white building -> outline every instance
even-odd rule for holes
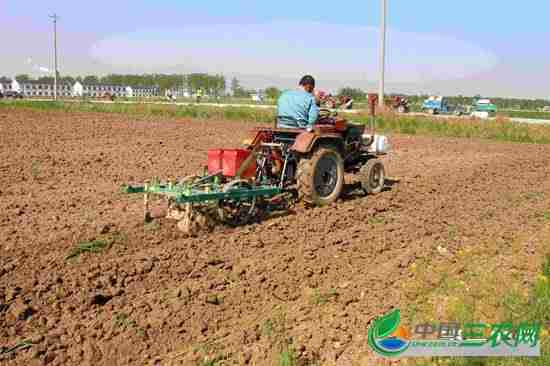
[[[160,90],[158,86],[151,87],[149,86],[138,86],[136,87],[128,87],[127,90],[129,91],[128,95],[132,97],[152,97],[159,96],[160,94]]]
[[[173,87],[175,88],[166,89],[165,92],[165,96],[168,97],[168,96],[179,97],[190,98],[192,95],[190,91],[186,88],[182,87]]]
[[[77,81],[72,88],[72,96],[77,97],[87,96],[90,97],[103,97],[108,95],[113,96],[120,97],[124,97],[128,96],[126,87],[121,85],[97,84],[83,84]]]
[[[84,90],[83,86],[80,82],[76,81],[72,88],[72,96],[75,97],[82,97],[84,94]]]
[[[21,88],[19,82],[14,78],[11,83],[11,90],[18,92],[21,92]]]
[[[89,84],[76,81],[73,86],[67,83],[57,83],[57,97],[81,97],[86,96],[94,98],[109,96],[122,97],[152,97],[160,95],[160,90],[158,86],[147,86],[133,87],[120,85],[102,84]],[[11,90],[20,92],[26,97],[54,97],[54,83],[47,81],[35,81],[35,80],[20,82],[14,79],[0,79],[0,91],[6,91]]]
[[[5,78],[0,78],[0,92],[4,92],[11,89],[11,79]]]
[[[54,92],[54,82],[31,81],[27,81],[19,83],[14,79],[12,82],[12,90],[18,91],[22,93],[26,97],[53,97],[55,93]],[[67,83],[57,83],[57,97],[68,97],[72,96],[72,86]]]

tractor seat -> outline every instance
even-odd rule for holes
[[[273,131],[273,142],[280,143],[290,144],[294,143],[295,140],[297,135],[304,131],[301,129],[294,129],[296,130],[285,131],[277,130]]]
[[[336,117],[323,117],[318,120],[315,125],[321,127],[329,126],[333,127],[336,131],[343,132],[347,130],[348,129],[348,125],[346,120],[341,118]]]

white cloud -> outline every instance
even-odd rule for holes
[[[127,67],[136,70],[155,70],[182,65],[187,69],[215,72],[265,75],[283,78],[295,78],[299,74],[307,72],[322,78],[334,80],[376,80],[378,72],[378,30],[373,27],[366,27],[312,23],[275,22],[266,24],[245,25],[183,26],[178,29],[156,29],[116,35],[98,42],[90,50],[91,56],[103,64],[115,67]],[[433,80],[450,80],[463,78],[493,69],[497,62],[496,56],[482,46],[443,35],[405,32],[390,30],[388,34],[388,82],[418,83]]]

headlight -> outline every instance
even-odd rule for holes
[[[372,140],[372,136],[368,134],[364,134],[362,137],[363,144],[369,146],[368,152],[375,154],[387,154],[391,150],[391,146],[387,137],[382,135],[374,135],[374,140]]]
[[[379,154],[386,154],[390,151],[391,147],[391,146],[387,137],[385,136],[379,135],[375,135],[375,141],[373,145],[375,145],[376,153]]]

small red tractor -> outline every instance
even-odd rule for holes
[[[386,100],[386,105],[390,107],[394,112],[401,113],[408,113],[410,110],[410,105],[409,101],[406,97],[399,95],[395,95]]]
[[[299,199],[310,205],[327,205],[337,200],[343,192],[345,175],[350,174],[356,177],[361,188],[368,194],[375,194],[383,191],[385,180],[385,167],[379,156],[387,153],[389,149],[387,137],[374,134],[373,117],[370,131],[366,131],[366,125],[353,124],[335,116],[325,116],[318,121],[311,130],[262,127],[254,130],[251,138],[242,149],[213,149],[208,151],[208,163],[203,174],[188,177],[176,182],[161,183],[157,180],[143,186],[125,186],[126,193],[145,193],[145,217],[149,220],[148,200],[150,195],[159,195],[168,199],[168,216],[179,221],[178,227],[185,232],[191,233],[208,224],[207,218],[233,225],[245,224],[261,216],[262,211],[271,210],[275,207],[289,207],[292,201]],[[371,95],[369,102],[373,114],[376,97]]]
[[[323,108],[332,109],[336,109],[351,110],[353,107],[353,100],[351,97],[343,95],[336,97],[321,91],[317,94],[318,104]]]

